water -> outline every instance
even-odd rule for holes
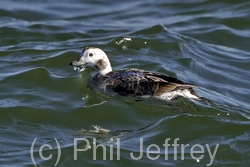
[[[37,166],[107,166],[204,166],[208,165],[217,166],[249,166],[250,162],[250,120],[249,89],[250,51],[249,47],[250,39],[250,2],[245,0],[239,1],[222,0],[218,1],[193,0],[187,1],[176,0],[160,1],[126,1],[122,2],[108,1],[53,1],[2,0],[0,10],[0,31],[1,35],[0,50],[0,161],[0,166],[34,166],[31,155]],[[211,104],[205,101],[193,101],[179,97],[171,102],[166,102],[151,98],[143,100],[112,95],[105,95],[87,88],[87,79],[94,70],[88,69],[80,74],[67,64],[78,57],[84,46],[94,46],[102,48],[108,55],[114,69],[129,68],[138,68],[177,77],[183,81],[197,85],[196,91],[199,95],[213,100],[216,104]],[[101,146],[97,148],[94,161],[94,144],[101,144],[106,146],[106,162],[103,158],[103,152]],[[91,149],[77,152],[77,160],[73,160],[75,155],[74,139],[78,150],[90,147]],[[190,153],[194,144],[200,144],[193,149],[198,152],[193,157]],[[140,138],[143,139],[142,157],[140,159]],[[168,138],[169,146],[167,152],[163,145]],[[61,159],[57,159],[59,154],[57,142],[61,147]],[[175,141],[179,143],[176,151],[173,145]],[[212,155],[215,152],[213,161],[209,153],[209,148]],[[188,145],[182,152],[181,148],[184,144]],[[30,152],[33,141],[35,147]],[[92,143],[95,138],[97,143]],[[39,153],[40,148],[43,158]],[[195,158],[201,158],[198,162]]]

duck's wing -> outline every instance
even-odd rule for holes
[[[173,77],[171,77],[164,75],[153,73],[151,72],[145,71],[143,72],[150,81],[152,86],[152,90],[153,90],[155,96],[159,96],[165,93],[178,90],[181,89],[191,89],[196,87],[195,85],[189,84],[177,79]]]
[[[125,70],[127,71],[123,71],[110,75],[106,80],[106,87],[107,89],[111,89],[121,95],[138,96],[149,95],[153,95],[153,90],[152,92],[151,84],[145,74],[141,73],[140,71],[132,70]]]

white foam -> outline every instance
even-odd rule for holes
[[[85,67],[84,66],[78,67],[74,66],[73,69],[75,70],[79,70],[77,71],[81,72],[85,70]]]
[[[95,130],[90,130],[90,132],[98,133],[105,134],[109,133],[110,131],[110,130],[99,127],[101,126],[96,125],[92,125],[92,126],[94,129]]]
[[[94,134],[92,133],[99,134],[107,134],[111,132],[111,130],[107,129],[105,129],[97,125],[93,125],[91,126],[95,129],[85,130],[87,129],[81,129],[77,131],[74,132],[77,134],[81,135],[92,134],[90,133]]]

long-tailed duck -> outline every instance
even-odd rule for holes
[[[99,71],[99,74],[92,78],[94,82],[95,86],[97,86],[104,91],[110,91],[115,92],[121,95],[125,95],[129,96],[140,97],[151,96],[165,100],[170,100],[177,96],[182,96],[188,98],[200,100],[198,99],[204,99],[200,97],[192,89],[197,87],[195,85],[189,84],[175,78],[164,75],[154,73],[142,70],[131,68],[133,69],[126,69],[118,71],[112,71],[111,64],[105,52],[99,48],[91,47],[85,47],[82,52],[80,56],[77,60],[70,62],[70,64],[80,71],[84,70],[85,66],[89,66],[93,67]]]

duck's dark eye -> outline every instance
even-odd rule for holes
[[[93,53],[89,53],[89,56],[92,57],[93,55]]]
[[[79,59],[78,57],[77,62],[80,61],[80,57]]]

